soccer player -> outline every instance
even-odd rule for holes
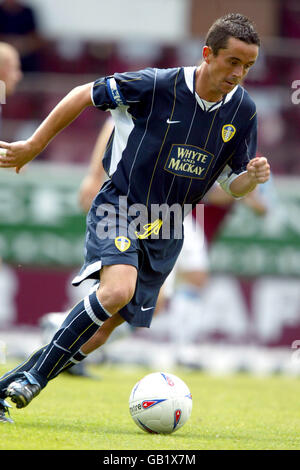
[[[110,332],[125,320],[134,326],[150,327],[159,289],[175,264],[183,243],[177,232],[180,216],[169,218],[170,211],[162,214],[161,205],[181,207],[181,217],[186,205],[195,206],[218,178],[224,190],[236,197],[242,197],[269,178],[270,168],[266,157],[256,157],[257,122],[255,104],[240,83],[258,56],[260,40],[251,22],[241,14],[230,14],[217,20],[210,28],[203,51],[203,61],[199,67],[180,67],[166,70],[149,68],[138,72],[118,73],[75,88],[60,102],[28,140],[12,143],[0,142],[0,168],[14,167],[17,172],[39,154],[59,132],[67,126],[88,106],[93,105],[104,111],[110,110],[116,127],[107,146],[103,164],[109,177],[94,200],[88,215],[84,265],[73,281],[75,286],[88,278],[101,279],[99,287],[75,306],[33,367],[9,384],[6,393],[19,408],[25,407],[70,360],[99,330]],[[139,221],[133,229],[137,207],[142,211],[147,208],[152,217],[144,225]],[[129,210],[124,210],[124,201],[128,204]],[[168,227],[168,237],[164,231],[164,226]]]

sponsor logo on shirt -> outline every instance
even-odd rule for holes
[[[205,179],[214,156],[213,154],[201,148],[192,145],[180,144],[173,144],[172,146],[165,165],[165,170],[176,175],[191,178],[196,178],[201,180]]]

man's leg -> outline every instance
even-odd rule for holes
[[[104,322],[103,326],[97,330],[97,332],[91,337],[89,341],[82,346],[81,350],[77,352],[63,368],[59,370],[55,377],[77,363],[85,359],[90,353],[103,345],[107,340],[115,328],[124,322],[124,319],[117,313]],[[29,371],[43,352],[46,346],[44,346],[31,355],[29,359],[18,366],[1,377],[0,382],[0,422],[13,422],[9,415],[9,409],[10,405],[4,400],[7,396],[6,391],[8,386],[19,377],[21,376],[21,372]]]
[[[28,372],[24,372],[22,377],[9,385],[7,393],[16,404],[18,408],[24,407],[46,386],[48,382],[58,374],[74,355],[95,333],[108,319],[112,318],[124,306],[129,302],[134,294],[137,276],[137,269],[130,265],[114,265],[104,267],[101,272],[101,284],[97,292],[94,292],[76,305],[64,322],[36,363]],[[116,317],[115,321],[111,320],[107,328],[103,330],[102,340],[104,340],[111,327],[121,319]]]
[[[74,365],[80,361],[84,360],[89,354],[102,346],[106,342],[110,335],[116,327],[122,324],[124,320],[118,312],[104,322],[102,326],[96,332],[80,349],[70,360],[57,374],[54,378],[58,375]]]
[[[103,345],[107,340],[110,335],[115,328],[124,322],[124,320],[119,314],[115,314],[104,323],[102,327],[97,330],[96,332],[81,348],[59,372],[55,377],[62,372],[63,372],[77,364],[83,360],[92,352]],[[47,345],[41,347],[36,351],[25,361],[3,375],[0,379],[0,399],[6,399],[6,390],[9,384],[12,382],[24,372],[28,372],[36,363],[45,349]]]
[[[17,378],[20,374],[22,372],[30,370],[34,365],[43,352],[47,346],[43,346],[33,353],[27,360],[23,362],[13,369],[4,374],[0,379],[0,398],[4,399],[6,396],[6,390],[9,384]]]
[[[27,372],[34,366],[41,355],[44,351],[47,345],[43,346],[33,353],[28,359],[17,366],[13,369],[4,374],[0,379],[0,399],[3,399],[7,397],[7,388],[9,384],[16,380],[18,377],[22,376],[22,372]],[[84,360],[89,352],[85,353],[79,349],[70,360],[58,374],[67,370]],[[92,337],[88,342],[91,341],[95,342]],[[90,350],[89,346],[87,346],[87,350]],[[99,346],[104,343],[99,344]],[[94,334],[97,335],[97,332]]]

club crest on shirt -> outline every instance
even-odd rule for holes
[[[231,140],[235,134],[236,132],[236,128],[231,124],[225,124],[222,128],[222,138],[225,143]]]
[[[127,237],[123,236],[120,236],[115,238],[115,244],[118,250],[122,252],[124,252],[130,247],[131,243],[131,242]]]

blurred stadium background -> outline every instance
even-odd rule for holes
[[[180,355],[181,364],[197,368],[222,372],[249,370],[256,373],[300,373],[300,358],[297,353],[300,342],[300,164],[299,154],[300,100],[296,92],[300,84],[300,2],[296,0],[171,0],[137,0],[106,2],[102,0],[25,0],[21,3],[33,9],[35,30],[27,49],[26,35],[17,43],[22,56],[24,77],[16,92],[2,108],[1,140],[11,141],[27,138],[52,108],[72,87],[118,71],[135,70],[146,66],[169,67],[180,65],[192,65],[199,62],[205,33],[215,18],[231,11],[244,13],[253,19],[262,38],[262,45],[258,62],[244,82],[257,104],[259,120],[259,151],[271,160],[275,190],[270,211],[265,218],[257,217],[246,207],[238,204],[224,217],[219,208],[212,208],[206,218],[208,225],[222,218],[219,230],[209,244],[211,271],[198,311],[183,312],[181,321],[172,325],[172,330],[181,330],[186,315],[194,315],[197,334],[189,344],[183,344]],[[0,171],[0,255],[2,262],[0,273],[0,359],[26,355],[42,341],[40,323],[44,314],[67,310],[83,293],[70,286],[70,280],[82,263],[85,226],[85,216],[78,206],[78,188],[85,174],[96,138],[105,118],[104,114],[90,108],[50,144],[37,161],[32,163],[20,177],[9,171]],[[175,361],[174,350],[178,350],[162,317],[148,332],[128,332],[105,347],[105,360],[119,362],[125,347],[127,362],[141,362],[141,347],[144,352],[143,362],[152,366],[172,366]],[[0,30],[0,40],[16,40],[7,32]],[[94,352],[95,361],[104,359]]]

